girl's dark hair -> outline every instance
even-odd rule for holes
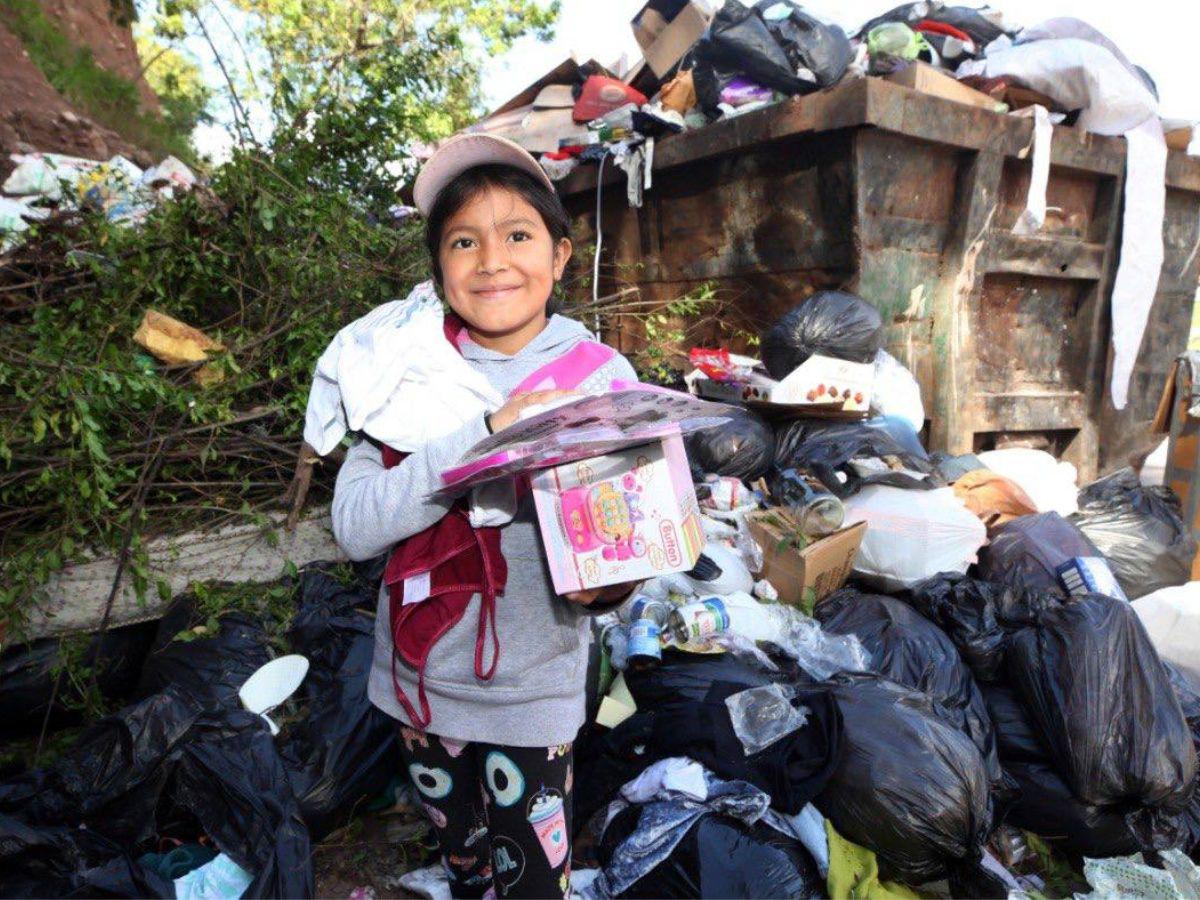
[[[437,196],[426,222],[425,239],[435,280],[440,286],[443,275],[439,259],[440,244],[447,221],[483,191],[490,187],[509,190],[519,195],[538,212],[555,244],[561,239],[570,236],[570,219],[557,193],[549,188],[532,174],[512,166],[500,164],[488,164],[467,169],[448,183]]]

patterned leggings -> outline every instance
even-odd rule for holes
[[[530,748],[460,742],[401,726],[402,753],[407,770],[438,836],[453,897],[561,898],[569,894],[571,829],[572,745]]]

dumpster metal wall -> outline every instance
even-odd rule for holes
[[[602,294],[633,282],[645,300],[663,304],[708,282],[733,301],[734,325],[752,334],[816,289],[844,285],[878,306],[887,325],[887,348],[915,372],[926,400],[932,446],[958,452],[989,449],[1004,441],[1034,436],[1078,465],[1084,478],[1140,448],[1171,358],[1185,346],[1200,267],[1200,161],[1173,152],[1169,161],[1164,271],[1133,378],[1128,409],[1116,412],[1108,399],[1109,293],[1118,257],[1125,142],[1065,128],[1055,128],[1045,229],[1031,238],[1010,231],[1026,202],[1032,122],[947,101],[877,79],[862,79],[660,142],[643,209],[627,208],[623,173],[606,173],[602,190]],[[594,241],[596,173],[577,171],[561,187],[581,242]],[[617,320],[608,338],[627,353],[646,342],[635,320]]]

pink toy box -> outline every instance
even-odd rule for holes
[[[651,442],[615,450],[604,455],[542,469],[531,478],[540,527],[555,589],[561,594],[618,583],[631,582],[693,568],[704,544],[698,506],[681,437],[677,432]]]

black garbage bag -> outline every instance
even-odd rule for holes
[[[817,292],[783,315],[777,323],[762,335],[761,350],[763,362],[772,377],[781,381],[814,354],[818,354],[859,363],[873,363],[882,344],[883,334],[882,320],[877,309],[856,295],[841,291],[828,290]]]
[[[0,720],[8,737],[39,729],[46,718],[47,706],[54,696],[54,707],[48,721],[50,727],[60,727],[79,720],[79,714],[70,708],[81,697],[68,679],[62,679],[55,693],[56,672],[63,662],[60,638],[44,638],[29,643],[10,646],[0,654]],[[91,670],[100,695],[109,701],[126,699],[136,688],[143,663],[150,649],[156,630],[155,622],[143,622],[111,629],[103,634],[89,637],[79,663]]]
[[[709,814],[700,818],[668,857],[618,896],[628,898],[818,898],[825,896],[825,885],[810,854],[796,841],[760,822],[750,826],[727,816]],[[597,852],[601,865],[607,867],[616,848],[637,830],[641,807],[633,806],[619,812],[605,831]]]
[[[850,464],[851,460],[894,457],[907,469],[923,475],[932,474],[932,468],[924,455],[901,443],[891,431],[862,422],[832,422],[823,420],[797,419],[779,430],[776,441],[775,464],[780,471],[791,469],[806,470],[818,478],[828,490],[840,497],[849,497],[866,486],[876,484],[911,489],[930,489],[940,485],[941,481],[920,479],[904,473],[891,471],[867,476],[860,476]]]
[[[836,84],[844,75],[853,57],[850,41],[840,26],[825,23],[804,11],[800,6],[788,0],[759,0],[755,7],[766,23],[768,29],[787,56],[792,71],[805,80],[804,72],[810,72],[817,88],[825,88]],[[782,15],[782,9],[788,9],[787,16]]]
[[[950,638],[933,623],[902,601],[890,597],[863,593],[852,588],[843,588],[816,605],[815,615],[824,630],[839,635],[856,635],[871,658],[870,670],[901,685],[927,694],[942,707],[952,720],[974,743],[987,764],[990,780],[995,787],[1003,781],[996,749],[996,740],[984,698]]]
[[[986,764],[972,740],[945,718],[945,714],[929,696],[873,675],[841,674],[829,682],[843,718],[843,750],[838,767],[814,803],[844,837],[876,852],[883,876],[918,882],[939,878],[960,867],[976,865],[993,820]]]
[[[195,599],[188,594],[172,602],[160,622],[152,647],[143,667],[139,688],[140,696],[147,697],[169,686],[215,708],[241,708],[238,690],[255,671],[270,660],[267,634],[261,622],[248,613],[236,610],[226,612],[219,617],[217,634],[198,638],[189,633],[186,639],[180,636],[195,622]]]
[[[98,893],[86,869],[105,863],[109,878],[122,871],[136,873],[136,857],[156,848],[160,834],[174,827],[209,836],[217,848],[254,875],[247,897],[303,897],[314,893],[309,836],[269,730],[258,716],[240,709],[216,710],[169,688],[87,728],[73,747],[51,766],[0,784],[0,893],[10,896],[10,885],[28,886],[31,858],[37,859],[39,883],[28,895],[51,896]],[[85,840],[65,841],[63,828],[92,833]],[[129,895],[155,889],[143,885]]]
[[[916,585],[905,597],[921,614],[938,625],[951,639],[974,676],[981,683],[995,682],[1002,674],[1007,637],[1016,629],[1035,621],[1037,610],[1060,602],[1056,595],[1032,593],[1018,588],[977,579],[956,573],[942,573]]]
[[[1006,656],[1007,674],[1055,768],[1077,798],[1090,805],[1142,807],[1174,816],[1187,807],[1196,781],[1197,759],[1192,737],[1164,667],[1130,604],[1094,593],[1040,611],[1036,622],[1013,633]]]
[[[815,90],[819,86],[797,77],[783,48],[768,28],[759,11],[734,0],[727,0],[691,52],[693,79],[700,105],[710,115],[717,115],[720,89],[735,75],[742,75],[752,81],[790,96]]]
[[[707,473],[738,478],[744,481],[753,481],[765,475],[773,462],[775,447],[775,432],[768,423],[750,410],[739,409],[719,426],[692,432],[685,439],[686,452],[696,481],[700,482]]]
[[[1080,510],[1069,518],[1104,556],[1126,595],[1132,600],[1166,587],[1181,585],[1189,581],[1197,546],[1189,528],[1183,520],[1180,503],[1171,488],[1143,486],[1132,468],[1124,468],[1081,489],[1079,496]]]
[[[1047,748],[1039,738],[1020,699],[1013,689],[1003,684],[990,684],[983,689],[988,708],[994,722],[1000,756],[1005,772],[1017,785],[1017,794],[1006,813],[1005,822],[1038,834],[1071,855],[1097,858],[1130,854],[1141,849],[1120,808],[1089,805],[1076,798],[1053,767]]]
[[[316,841],[349,819],[361,801],[379,794],[399,769],[398,739],[394,721],[371,703],[366,690],[374,652],[374,617],[362,610],[375,605],[376,598],[346,586],[316,565],[302,571],[299,587],[299,610],[287,634],[292,651],[309,657],[310,669],[294,699],[305,709],[302,719],[286,728],[277,743],[302,815]]]
[[[654,712],[642,710],[631,716],[612,729],[606,730],[596,726],[585,726],[575,743],[574,758],[574,812],[573,823],[577,834],[585,828],[591,818],[616,798],[621,787],[639,775],[655,759],[649,749],[652,741]]]
[[[1102,555],[1079,529],[1057,513],[1048,512],[1022,516],[993,529],[988,545],[980,550],[977,572],[982,579],[1037,593],[1050,593],[1065,598],[1069,595],[1059,580],[1056,569],[1074,557],[1097,557]]]
[[[656,710],[669,703],[702,702],[708,695],[714,683],[720,682],[748,687],[760,686],[783,680],[783,676],[752,668],[731,654],[705,655],[666,650],[661,665],[643,670],[626,669],[624,676],[630,692],[639,710]]]

